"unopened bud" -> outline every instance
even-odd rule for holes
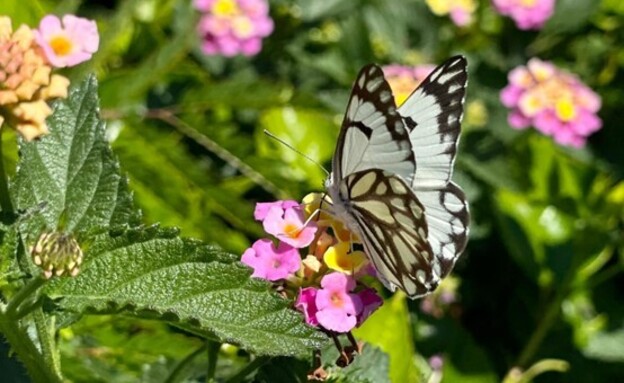
[[[34,263],[42,269],[46,278],[50,278],[56,276],[68,275],[73,276],[77,275],[79,271],[79,267],[82,262],[83,256],[82,250],[77,242],[71,234],[54,232],[50,233],[42,233],[31,250],[31,255]]]

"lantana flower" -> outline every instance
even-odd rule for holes
[[[416,88],[435,68],[435,66],[430,64],[426,64],[410,67],[412,66],[395,65],[389,65],[382,67],[384,75],[390,86],[394,95],[396,105],[399,106],[407,99]]]
[[[28,141],[47,133],[48,129],[45,120],[53,112],[46,102],[56,98],[66,98],[69,79],[57,74],[52,74],[52,69],[35,41],[33,31],[28,27],[23,25],[13,32],[11,22],[8,17],[0,17],[0,129],[6,123],[14,128]]]
[[[250,56],[256,55],[262,49],[262,39],[270,35],[274,27],[273,21],[268,14],[269,8],[266,0],[194,0],[194,7],[203,14],[198,26],[198,31],[202,39],[202,51],[208,55],[221,55],[229,57],[239,54]]]
[[[502,15],[511,17],[515,22],[517,27],[523,30],[540,29],[544,24],[553,14],[555,5],[555,0],[492,0],[495,9]]]
[[[300,207],[283,209],[279,207],[271,207],[268,212],[263,222],[263,225],[266,232],[273,235],[281,241],[290,245],[296,248],[302,248],[308,246],[314,239],[317,228],[313,221],[307,223]]]
[[[258,240],[244,252],[241,261],[254,269],[252,276],[273,281],[279,281],[281,292],[295,301],[293,308],[303,313],[305,322],[323,330],[328,334],[349,332],[355,327],[360,326],[383,302],[375,290],[367,286],[362,280],[363,276],[374,275],[370,270],[371,265],[363,251],[354,249],[356,238],[343,225],[326,213],[310,209],[312,205],[321,209],[320,197],[311,194],[305,197],[302,204],[289,200],[256,204],[254,215],[257,221],[261,221],[266,232],[273,235],[277,240],[277,244],[267,239]]]
[[[508,75],[509,83],[500,93],[502,104],[511,109],[508,119],[509,124],[516,129],[522,129],[532,126],[545,135],[552,136],[559,144],[576,147],[584,146],[589,135],[601,128],[602,122],[597,115],[601,105],[601,98],[575,76],[559,69],[551,63],[543,61],[537,58],[532,58],[526,66],[521,66],[514,69]]]
[[[357,322],[357,317],[362,311],[363,307],[361,299],[357,294],[352,293],[356,285],[355,279],[341,273],[332,273],[324,276],[321,282],[321,286],[316,295],[316,304],[317,310],[316,317],[320,325],[329,330],[339,332],[346,332],[356,326]]]
[[[266,239],[262,239],[257,241],[248,249],[242,255],[241,261],[254,269],[253,277],[263,278],[272,281],[284,279],[299,270],[301,261],[300,255],[296,249],[284,243],[279,243],[276,247],[271,240]]]
[[[350,251],[351,244],[348,242],[341,242],[329,247],[324,254],[323,258],[328,267],[333,270],[349,275],[355,274],[363,267],[368,264],[367,256],[361,251]]]
[[[468,25],[472,22],[472,17],[476,9],[477,5],[474,0],[427,0],[425,1],[433,13],[439,16],[449,15],[454,24],[461,27]]]
[[[96,23],[94,21],[72,15],[63,15],[62,20],[53,15],[47,15],[40,22],[39,29],[35,31],[35,38],[37,42],[42,49],[48,61],[55,67],[71,67],[90,59],[94,53],[98,50],[99,44],[99,36]]]

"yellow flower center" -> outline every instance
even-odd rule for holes
[[[242,16],[236,17],[233,21],[233,25],[232,25],[234,33],[237,37],[242,38],[247,38],[251,36],[253,31],[253,25],[248,17]]]
[[[537,0],[520,0],[520,4],[525,7],[530,7],[534,6]]]
[[[240,13],[240,11],[236,0],[218,0],[213,6],[212,12],[216,16],[224,17],[233,16]]]
[[[284,233],[285,234],[289,237],[294,239],[298,238],[301,231],[298,226],[292,223],[286,223],[283,229]]]
[[[330,298],[333,306],[338,308],[343,306],[344,304],[344,303],[339,294],[333,293]]]
[[[73,50],[73,45],[72,41],[65,36],[61,35],[57,35],[52,38],[49,42],[50,46],[57,56],[64,56],[69,54]]]
[[[557,117],[564,122],[568,122],[574,119],[576,115],[576,108],[572,101],[568,99],[562,99],[557,102],[555,108]]]

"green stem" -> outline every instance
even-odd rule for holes
[[[204,353],[208,345],[205,344],[187,356],[181,361],[178,364],[175,368],[169,375],[165,381],[165,383],[171,383],[180,382],[184,381],[187,376],[189,367],[191,362],[198,356]]]
[[[555,296],[548,306],[543,316],[539,322],[537,327],[529,339],[515,364],[515,365],[525,369],[538,350],[546,336],[558,318],[561,310],[562,303],[568,295],[577,272],[580,258],[577,254],[572,262],[568,271],[558,288]]]
[[[215,375],[219,352],[221,345],[220,343],[208,340],[206,340],[207,347],[208,353],[208,363],[206,377],[206,382],[209,383],[215,382]]]
[[[4,312],[0,314],[0,333],[2,333],[19,359],[24,365],[30,377],[34,382],[61,383],[62,379],[47,365],[30,337],[20,325],[19,322],[7,316]]]
[[[7,307],[6,311],[6,315],[12,319],[17,320],[16,314],[19,308],[23,302],[33,297],[33,295],[40,287],[44,285],[47,280],[39,276],[33,278],[16,293],[10,300]]]
[[[36,329],[39,340],[44,361],[53,371],[58,377],[62,377],[60,357],[56,344],[54,336],[55,336],[55,318],[51,315],[49,323],[42,309],[38,309],[33,315]]]
[[[238,383],[243,381],[243,379],[256,370],[269,361],[272,358],[264,356],[265,357],[258,357],[253,360],[239,371],[237,374],[226,380],[226,383]]]
[[[527,365],[539,348],[545,337],[557,319],[561,308],[561,304],[566,295],[564,294],[558,294],[556,298],[551,302],[545,314],[542,318],[523,350],[515,365],[523,367],[526,367]]]
[[[10,198],[8,186],[8,176],[5,171],[4,166],[3,148],[2,141],[2,134],[3,130],[0,126],[0,211],[7,213],[12,213],[13,209],[12,202]]]

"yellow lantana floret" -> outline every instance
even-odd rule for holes
[[[341,272],[348,275],[352,275],[362,269],[368,262],[366,255],[361,250],[349,252],[351,248],[351,243],[347,242],[340,242],[335,245],[329,247],[325,253],[323,259],[328,268]]]

